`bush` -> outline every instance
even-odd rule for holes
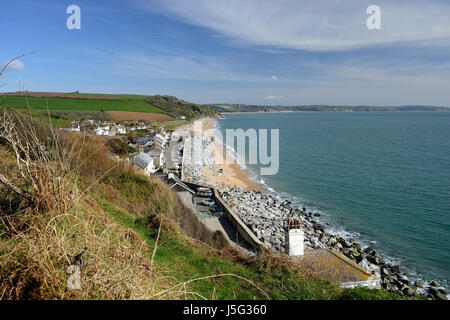
[[[120,138],[113,138],[115,139],[111,139],[107,140],[106,144],[111,152],[120,156],[126,156],[130,153],[136,152],[136,149],[130,146]]]

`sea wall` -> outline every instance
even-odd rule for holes
[[[214,197],[217,204],[221,207],[228,219],[236,229],[243,238],[254,248],[259,251],[262,251],[263,249],[267,249],[267,246],[258,239],[253,233],[242,221],[225,202],[220,195],[217,189],[214,189]]]
[[[223,212],[230,222],[236,229],[241,237],[251,246],[258,251],[260,251],[267,248],[267,246],[259,240],[241,219],[237,215],[226,203],[222,198],[216,188],[210,188],[213,190],[213,197],[217,205],[218,205],[222,208]],[[187,186],[194,190],[200,187],[203,188],[209,188],[211,187],[205,185],[186,181],[183,181]]]

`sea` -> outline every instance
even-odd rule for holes
[[[223,119],[216,120],[216,126],[225,135],[225,129],[268,129],[270,139],[270,129],[279,129],[279,171],[273,175],[261,175],[261,163],[249,163],[248,144],[244,155],[235,154],[246,162],[243,166],[251,172],[252,176],[281,199],[287,199],[300,207],[305,206],[311,211],[319,214],[323,223],[342,236],[357,240],[365,246],[372,246],[388,262],[402,265],[408,272],[411,279],[427,282],[433,280],[448,288],[450,283],[450,112],[351,112],[347,113],[288,112],[284,113],[247,113],[225,114]],[[235,153],[236,141],[227,145]]]

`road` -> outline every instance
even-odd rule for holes
[[[167,173],[176,172],[176,166],[181,164],[182,158],[179,151],[181,150],[183,146],[183,142],[175,141],[171,141],[170,140],[168,149],[165,150],[166,166]]]

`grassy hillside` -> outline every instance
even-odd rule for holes
[[[38,116],[47,113],[47,107],[53,118],[72,119],[77,119],[94,118],[102,120],[109,120],[113,119],[104,111],[126,111],[165,114],[174,117],[184,116],[188,120],[209,116],[216,116],[220,113],[214,109],[207,106],[191,103],[169,96],[150,96],[131,94],[113,94],[79,93],[26,92],[24,93],[8,93],[0,94],[0,106],[8,107],[23,111],[28,110],[27,106],[30,106],[33,114]]]
[[[220,115],[218,111],[208,106],[204,105],[197,104],[184,101],[172,96],[166,96],[157,95],[153,96],[149,96],[146,101],[160,108],[165,110],[175,117],[184,116],[189,119],[212,116],[212,117]]]
[[[148,178],[135,173],[124,164],[113,160],[102,138],[54,131],[50,127],[13,113],[0,109],[0,170],[2,181],[0,187],[0,299],[242,299],[397,299],[402,297],[380,290],[358,289],[342,289],[306,270],[286,256],[266,253],[250,259],[242,257],[235,249],[227,246],[221,233],[208,231],[195,215],[185,208],[169,187],[156,177]],[[81,277],[82,290],[68,290],[66,270],[75,256],[84,250]],[[18,150],[22,165],[18,167],[14,150]],[[14,126],[1,127],[3,122]]]
[[[63,97],[76,97],[74,98],[83,97],[87,97],[104,99],[108,99],[129,100],[143,100],[147,98],[148,97],[147,95],[131,94],[113,94],[91,93],[84,93],[75,92],[71,93],[68,93],[60,95]]]
[[[50,112],[78,112],[83,111],[87,112],[98,111],[130,111],[137,112],[168,113],[166,111],[156,107],[142,100],[111,100],[89,99],[67,98],[62,98],[58,97],[54,98],[34,97],[12,96],[0,96],[0,105],[26,111],[27,107],[27,99],[29,105],[33,111],[47,112],[47,103]]]

